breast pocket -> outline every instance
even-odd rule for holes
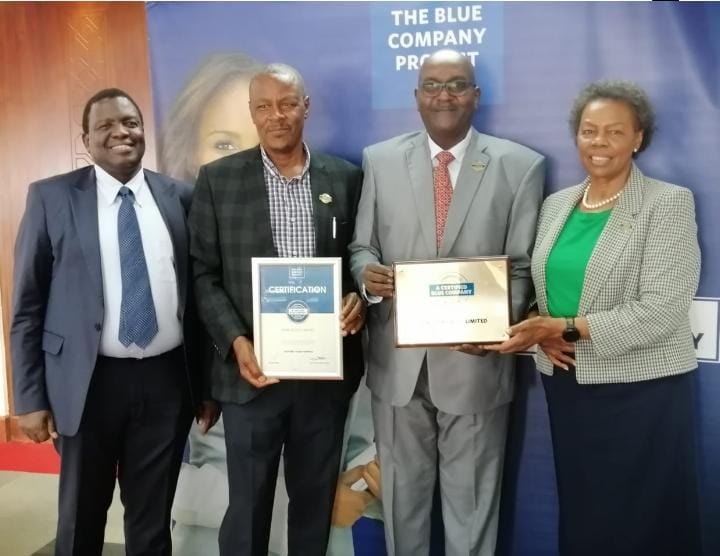
[[[330,245],[334,255],[339,256],[346,256],[346,248],[352,239],[354,229],[353,222],[344,218],[328,216],[329,217],[323,217],[319,228],[318,233],[326,235],[328,239],[318,237],[319,242],[327,241],[327,245]]]

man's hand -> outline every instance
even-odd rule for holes
[[[220,415],[220,406],[215,400],[204,400],[199,403],[196,412],[196,422],[198,423],[200,430],[203,435],[207,433],[210,428],[215,425]]]
[[[487,350],[480,346],[476,344],[462,344],[460,345],[450,346],[450,350],[464,353],[469,355],[484,356],[487,354]]]
[[[343,336],[352,335],[356,334],[363,326],[365,318],[365,303],[357,293],[349,293],[343,298],[341,314],[340,313],[341,323],[341,332]]]
[[[381,486],[382,485],[381,478],[381,473],[377,456],[373,460],[364,466],[362,477],[368,485],[368,488],[375,498],[382,499]]]
[[[367,294],[380,296],[385,298],[394,296],[394,278],[392,268],[387,266],[375,263],[367,264],[363,271],[363,280]]]
[[[19,424],[24,434],[30,438],[34,442],[39,443],[44,442],[50,438],[57,439],[58,435],[56,431],[52,414],[49,410],[41,410],[30,413],[19,415]]]
[[[337,484],[332,516],[332,525],[339,527],[348,527],[353,525],[363,514],[367,506],[373,499],[372,494],[366,491],[353,491],[350,487],[351,485],[362,478],[365,467],[361,465],[353,468],[342,473]]]
[[[263,388],[279,382],[277,378],[266,377],[262,372],[256,359],[252,342],[246,336],[239,336],[233,342],[233,348],[241,377],[253,386],[257,388]]]

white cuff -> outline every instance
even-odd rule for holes
[[[364,282],[361,286],[361,295],[369,305],[376,304],[381,302],[383,298],[377,295],[368,295]]]

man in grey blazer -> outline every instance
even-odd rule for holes
[[[99,555],[102,551],[107,509],[110,505],[117,475],[125,508],[125,531],[127,555],[170,555],[169,516],[186,436],[191,422],[193,402],[203,399],[197,346],[198,332],[192,301],[186,217],[192,195],[189,186],[142,168],[141,163],[145,148],[142,113],[128,94],[118,89],[104,89],[89,99],[83,114],[83,142],[96,164],[31,184],[16,244],[13,315],[10,336],[12,349],[15,409],[24,432],[36,443],[52,437],[61,458],[56,555]],[[215,419],[211,404],[199,404],[204,429]]]
[[[426,130],[396,137],[367,148],[364,153],[364,182],[351,249],[351,270],[370,302],[367,323],[369,333],[368,384],[373,394],[373,413],[380,461],[388,553],[394,555],[428,554],[433,485],[439,480],[445,529],[445,546],[447,555],[490,555],[494,552],[509,402],[513,399],[514,361],[467,344],[450,348],[395,348],[392,313],[393,277],[390,265],[395,261],[506,254],[511,258],[512,318],[522,317],[531,294],[530,259],[544,179],[544,158],[532,150],[512,142],[478,133],[470,125],[480,97],[470,60],[454,51],[444,50],[427,57],[420,70],[416,102]],[[452,188],[444,226],[437,225],[436,212],[442,211],[434,190],[442,180],[442,171],[446,171]]]

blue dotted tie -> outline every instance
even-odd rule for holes
[[[119,340],[126,347],[133,343],[142,348],[146,348],[158,332],[157,321],[140,231],[134,206],[134,194],[128,187],[121,187],[118,194],[122,198],[118,216],[118,236],[121,268],[122,296],[120,315]]]

